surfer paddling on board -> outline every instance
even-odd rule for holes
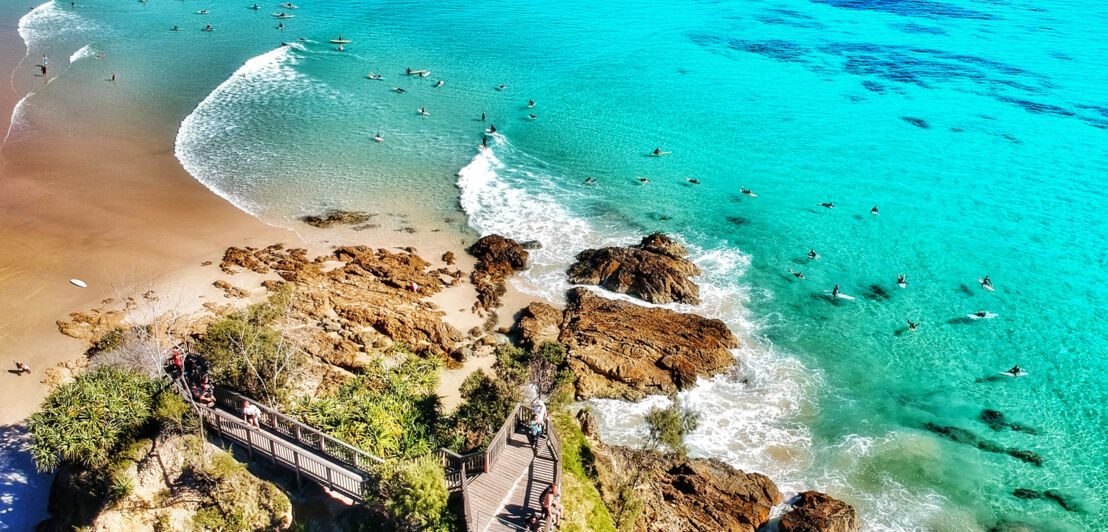
[[[534,108],[535,104],[536,103],[532,100],[529,100],[527,107],[529,109]]]
[[[482,146],[483,148],[487,148],[487,143],[488,137],[487,135],[483,135],[482,142]]]
[[[897,274],[897,283],[901,288],[905,288],[907,285],[906,279],[906,275],[904,274]]]
[[[874,215],[878,215],[880,214],[878,208],[878,206],[875,206],[871,209],[870,213]]]
[[[820,257],[813,249],[807,254],[807,258],[810,260],[815,260],[820,258]]]
[[[1010,369],[1006,372],[1014,377],[1017,377],[1026,373],[1024,370],[1017,365],[1015,365]]]
[[[830,209],[834,209],[835,207],[833,202],[822,202],[817,204],[820,206],[823,207]]]
[[[919,326],[921,322],[914,323],[909,320],[907,320],[908,326],[908,330],[911,331],[916,331],[917,327]]]
[[[793,275],[795,277],[799,279],[805,279],[805,277],[803,273],[802,272],[798,272],[791,269],[788,269],[789,273]]]
[[[488,132],[491,134],[493,134],[497,132],[495,125],[491,124],[490,125]]]
[[[993,290],[993,285],[988,275],[987,274],[984,278],[979,280],[981,286],[987,290]]]

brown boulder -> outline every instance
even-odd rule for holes
[[[522,310],[517,326],[519,330],[521,347],[534,351],[545,342],[558,341],[560,333],[560,326],[563,316],[562,312],[549,304],[538,302],[533,302]]]
[[[514,271],[526,269],[530,255],[520,244],[509,238],[494,234],[483,237],[470,247],[468,252],[478,260],[470,278],[478,294],[478,300],[475,306],[491,310],[501,305],[500,297],[506,292],[505,281]]]
[[[856,511],[853,507],[846,503],[819,492],[809,491],[799,494],[798,499],[780,521],[779,528],[780,532],[855,532],[860,529],[861,523]]]
[[[590,445],[595,456],[602,496],[610,507],[617,507],[620,488],[638,483],[634,488],[634,496],[643,503],[643,511],[635,523],[634,530],[650,532],[681,530],[701,530],[743,532],[753,532],[768,521],[771,508],[783,501],[782,494],[767,476],[757,473],[746,473],[716,459],[680,459],[675,455],[608,445],[591,440]]]
[[[626,293],[652,303],[678,302],[699,305],[699,287],[688,278],[701,274],[701,270],[685,257],[686,249],[659,232],[643,238],[639,245],[585,250],[577,255],[576,262],[568,270],[569,282],[577,284],[598,285],[617,293]]]
[[[330,228],[339,225],[353,225],[366,223],[376,215],[362,212],[336,210],[332,210],[320,216],[309,215],[301,217],[300,220],[309,225],[319,228]]]
[[[596,295],[584,288],[576,288],[567,293],[567,303],[559,339],[568,347],[568,363],[576,378],[576,394],[581,399],[596,397],[638,400],[649,394],[668,394],[693,386],[698,377],[718,374],[732,367],[735,361],[730,349],[739,347],[739,343],[722,321],[660,308],[649,308],[622,301],[610,300]]]

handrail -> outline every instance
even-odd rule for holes
[[[547,446],[554,464],[554,485],[560,486],[562,477],[561,440],[553,423],[547,423]],[[548,515],[545,521],[544,530],[553,530],[553,520],[552,515]]]
[[[496,434],[490,442],[485,452],[485,471],[491,470],[494,466],[508,439],[515,428],[522,405],[517,403]]]
[[[463,462],[460,469],[461,483],[461,490],[463,501],[463,515],[465,523],[465,528],[466,532],[476,532],[476,526],[474,522],[474,518],[470,500],[468,485],[466,481],[466,470],[465,463]]]
[[[262,412],[260,423],[303,444],[307,447],[319,450],[321,453],[353,466],[359,470],[368,471],[370,466],[377,464],[384,464],[385,460],[328,435],[293,418],[232,391],[216,386],[214,395],[218,403],[236,414],[241,414],[243,401],[247,401],[258,407]]]

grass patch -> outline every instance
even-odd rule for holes
[[[608,532],[617,532],[608,509],[594,483],[595,473],[594,456],[584,435],[568,412],[562,412],[552,417],[562,441],[563,475],[562,487],[563,491],[564,520],[558,530],[570,532],[585,531]]]

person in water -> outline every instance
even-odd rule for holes
[[[654,155],[661,155],[661,151],[660,147],[658,147],[651,153]]]
[[[879,215],[879,213],[878,206],[874,206],[871,210],[870,213],[874,215]]]
[[[482,147],[486,147],[487,149],[487,143],[488,137],[487,135],[483,135],[482,142]]]
[[[529,109],[534,107],[535,105],[534,101],[533,100],[529,100],[527,107]]]
[[[496,133],[497,131],[494,124],[490,124],[489,133]]]
[[[805,279],[805,277],[803,273],[802,272],[798,272],[791,269],[789,269],[789,273],[793,275],[795,277],[799,279]]]
[[[984,318],[987,317],[988,313],[986,310],[980,310],[975,313],[975,315],[980,318]]]
[[[645,177],[637,176],[637,179],[642,183],[649,183],[650,181],[649,179]]]
[[[203,30],[204,31],[209,32],[213,31],[211,24],[207,25],[206,26]]]
[[[917,327],[919,326],[921,322],[914,323],[909,320],[907,320],[908,324],[908,330],[911,331],[916,331]]]
[[[598,181],[595,177],[590,176],[583,182],[586,184],[590,184],[595,183]]]
[[[837,283],[833,288],[832,292],[831,292],[833,297],[838,297],[840,292],[839,291],[839,286]]]
[[[173,31],[179,31],[179,28],[176,24],[173,28]]]
[[[1008,373],[1012,374],[1013,376],[1017,376],[1024,373],[1024,371],[1017,364],[1010,369],[1009,368]]]
[[[536,120],[537,118],[537,116],[533,114],[530,114],[528,115],[531,120]]]
[[[832,209],[836,208],[835,207],[833,202],[822,202],[817,205],[827,208]]]
[[[819,255],[812,249],[807,255],[808,259],[813,260],[818,259]]]
[[[116,81],[116,75],[113,71],[111,74],[111,81],[114,82]]]
[[[906,285],[906,275],[904,274],[897,274],[897,283],[900,285]]]
[[[982,286],[988,287],[992,287],[992,284],[989,276],[987,274],[981,281]]]
[[[260,7],[256,4],[255,3],[252,7],[253,10],[258,10],[259,8]]]
[[[283,23],[279,23],[277,29],[284,29]],[[341,51],[342,47],[341,44],[340,44],[339,48]]]
[[[486,121],[486,114],[487,113],[483,112],[481,114],[481,120],[482,122]]]

